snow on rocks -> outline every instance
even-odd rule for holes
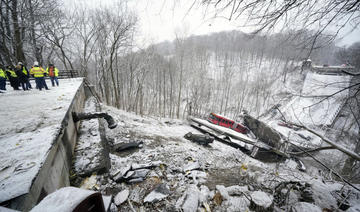
[[[229,198],[230,196],[229,195],[226,188],[224,187],[226,186],[221,185],[217,185],[216,187],[216,191],[217,189],[220,193],[220,194],[224,200],[230,199]]]
[[[182,203],[178,202],[182,205],[181,207],[182,211],[187,212],[193,212],[197,211],[197,210],[199,203],[201,193],[196,185],[190,185],[186,191],[184,195],[184,199]]]
[[[320,207],[310,203],[306,202],[298,202],[294,204],[291,208],[291,212],[305,212],[303,211],[310,212],[322,212],[322,209]]]
[[[200,165],[198,161],[194,162],[191,162],[185,165],[183,169],[184,171],[185,172],[197,169],[201,168],[200,167]]]
[[[256,211],[272,211],[273,201],[273,197],[270,195],[262,191],[254,191],[256,192],[252,192],[250,196],[251,198],[251,203],[250,208]]]
[[[130,190],[126,189],[122,191],[117,194],[114,199],[114,203],[118,206],[125,202],[128,199],[129,195],[129,191]]]
[[[164,184],[159,184],[156,188],[145,197],[144,202],[145,204],[146,202],[153,203],[159,201],[167,197],[170,193],[170,191],[168,187]]]
[[[229,195],[234,196],[240,196],[244,194],[249,192],[248,187],[246,186],[232,185],[234,186],[227,187],[226,190]]]

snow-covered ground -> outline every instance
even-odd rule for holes
[[[355,205],[360,198],[359,194],[339,182],[325,182],[315,169],[307,173],[299,171],[296,163],[292,160],[276,163],[264,163],[248,156],[239,150],[216,141],[207,146],[203,146],[188,140],[183,137],[186,133],[201,134],[196,130],[190,127],[186,121],[165,118],[141,116],[103,105],[103,110],[113,116],[118,124],[117,128],[111,130],[106,128],[106,136],[110,146],[129,143],[135,141],[142,141],[143,145],[137,148],[120,151],[110,150],[110,157],[111,167],[109,173],[94,175],[85,179],[82,185],[90,189],[96,189],[107,195],[112,194],[123,201],[114,200],[112,209],[123,211],[135,210],[146,211],[156,210],[165,211],[195,211],[199,210],[214,211],[252,211],[249,197],[260,198],[259,202],[273,203],[285,210],[300,211],[304,207],[314,210],[320,208],[338,208],[337,201],[342,198],[338,196],[346,192],[351,192],[351,197],[346,200],[349,205]],[[128,182],[125,178],[145,173],[138,182]],[[119,173],[125,177],[122,181],[118,179]],[[305,195],[309,195],[312,198],[306,199]],[[129,194],[123,197],[123,193]]]
[[[348,96],[349,89],[343,90],[350,85],[351,76],[324,75],[308,72],[303,85],[301,96],[296,97],[281,109],[284,115],[288,121],[314,126],[327,125],[331,125],[333,121],[339,112]]]
[[[0,102],[2,109],[0,112],[0,142],[1,146],[0,151],[0,202],[2,202],[27,193],[46,156],[59,129],[64,116],[68,109],[75,94],[82,82],[82,78],[76,79],[60,79],[60,87],[50,87],[50,90],[45,90],[15,91],[8,89],[8,92],[0,94]]]

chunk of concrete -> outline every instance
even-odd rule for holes
[[[164,184],[159,184],[156,188],[145,197],[144,202],[145,203],[147,202],[152,203],[160,201],[165,198],[170,194],[170,191],[168,187]]]
[[[117,173],[116,173],[114,177],[113,176],[114,181],[118,182],[122,180],[124,177],[125,175],[126,177],[127,172],[130,171],[131,167],[131,164],[127,165],[123,167],[121,167]]]
[[[232,196],[240,196],[244,194],[245,192],[249,192],[248,187],[246,186],[232,185],[234,186],[227,187],[226,189],[229,195]]]
[[[196,212],[199,204],[200,194],[200,192],[196,185],[190,185],[186,192],[186,197],[182,206],[182,208],[183,212]]]
[[[148,163],[144,163],[140,164],[136,163],[132,164],[131,170],[132,168],[132,170],[143,169],[147,169],[155,167],[159,167],[162,163],[161,161],[152,161]]]
[[[125,202],[129,196],[129,191],[130,190],[127,189],[123,190],[116,195],[114,199],[114,203],[118,206]]]
[[[185,172],[198,169],[200,168],[200,166],[199,162],[195,161],[197,162],[191,162],[187,164],[183,167],[183,171]]]
[[[139,169],[134,171],[135,173],[130,177],[133,178],[146,178],[146,177],[150,170],[146,169]]]

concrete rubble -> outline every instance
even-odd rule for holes
[[[337,196],[333,193],[340,192],[343,187],[351,194],[347,200],[347,208],[354,206],[359,199],[360,194],[353,189],[336,182],[325,183],[309,173],[300,171],[296,161],[289,159],[279,162],[263,162],[250,157],[239,150],[215,141],[205,146],[185,139],[184,135],[189,132],[198,133],[182,122],[165,119],[160,120],[149,117],[142,117],[106,106],[105,111],[114,116],[119,126],[113,130],[105,129],[106,139],[109,144],[109,156],[110,170],[105,173],[96,173],[96,188],[104,194],[115,196],[109,211],[151,211],[155,210],[168,211],[269,211],[277,210],[290,211],[300,211],[305,208],[311,211],[327,208],[340,208],[337,203],[341,202],[341,193]],[[119,152],[117,147],[132,141],[142,141],[142,148],[130,148]],[[326,197],[326,201],[320,199]]]

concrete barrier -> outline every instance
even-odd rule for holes
[[[69,175],[72,163],[72,158],[77,139],[77,132],[79,128],[79,123],[74,123],[72,116],[72,112],[82,112],[83,110],[86,95],[84,83],[82,83],[77,92],[61,123],[61,127],[57,135],[54,139],[53,144],[48,154],[46,159],[31,186],[29,193],[25,194],[10,201],[10,208],[11,208],[23,211],[28,211],[41,201],[44,197],[58,189],[65,186],[70,186]]]

